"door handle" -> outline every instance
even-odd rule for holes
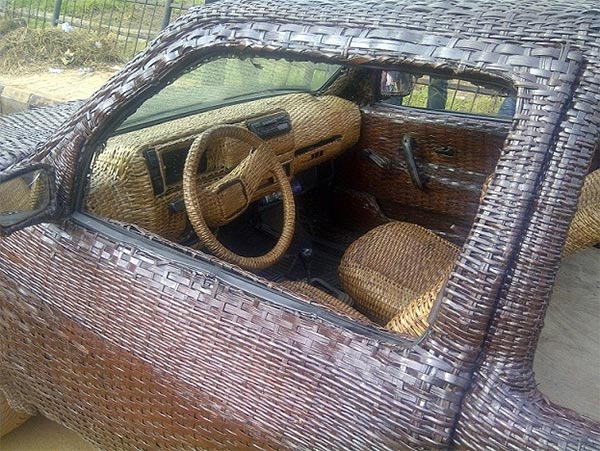
[[[405,134],[402,139],[402,148],[406,163],[407,169],[412,181],[414,186],[420,190],[424,190],[424,184],[420,175],[415,161],[413,149],[413,138],[409,134]]]

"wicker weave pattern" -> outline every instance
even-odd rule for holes
[[[183,198],[181,183],[169,187],[163,196],[155,197],[143,153],[145,149],[189,148],[196,137],[211,126],[222,124],[245,124],[246,119],[284,110],[289,113],[292,124],[292,133],[268,141],[282,163],[294,159],[294,150],[309,146],[338,134],[341,138],[330,146],[324,158],[332,158],[351,146],[358,140],[360,129],[360,115],[357,107],[348,101],[330,96],[316,98],[308,94],[292,94],[230,106],[117,136],[109,140],[106,147],[95,159],[86,208],[96,215],[135,224],[171,240],[179,240],[186,227],[186,212],[172,212],[168,206],[173,202]],[[214,148],[209,154],[207,173],[198,180],[200,186],[213,183],[239,164],[249,151],[249,146],[236,140],[227,140]],[[294,161],[290,168],[291,175],[321,162],[318,158],[308,162]],[[274,185],[266,189],[256,190],[251,200],[256,200],[273,191]],[[313,123],[319,120],[318,127]]]
[[[244,128],[232,126],[217,126],[206,131],[194,141],[187,156],[183,176],[183,191],[188,217],[201,242],[214,254],[228,262],[236,264],[248,269],[262,269],[270,266],[284,255],[292,240],[295,228],[295,202],[289,181],[277,157],[269,145]],[[283,229],[275,246],[264,255],[253,257],[238,255],[221,244],[210,229],[210,225],[222,225],[229,222],[246,210],[259,188],[260,183],[270,175],[273,176],[275,184],[281,193],[283,205]],[[239,140],[253,147],[244,160],[226,176],[210,185],[198,189],[196,178],[198,165],[202,156],[211,143],[225,137]]]
[[[563,250],[563,256],[568,256],[578,251],[594,245],[600,242],[600,168],[586,175],[577,205],[577,209],[569,227],[569,231],[567,237]],[[491,178],[491,176],[486,179],[482,190],[481,199],[484,196]]]
[[[570,226],[566,242],[563,251],[563,255],[569,255],[596,244],[600,243],[600,170],[599,168],[586,176],[585,181],[579,199],[577,209]]]
[[[541,400],[527,363],[532,356],[576,200],[597,139],[600,117],[597,99],[600,71],[597,44],[599,27],[594,2],[495,2],[393,3],[368,0],[359,4],[347,2],[221,2],[180,19],[108,84],[35,157],[47,156],[59,166],[58,179],[61,206],[68,212],[73,207],[73,185],[85,158],[80,149],[152,82],[190,60],[230,49],[271,52],[284,49],[338,62],[350,55],[355,63],[403,63],[450,72],[491,70],[515,83],[519,93],[516,117],[470,234],[440,296],[440,308],[425,338],[411,346],[394,345],[392,337],[368,334],[261,299],[196,268],[173,262],[157,252],[71,224],[31,228],[3,240],[0,250],[0,333],[7,343],[0,350],[0,368],[11,377],[10,395],[85,434],[89,440],[105,448],[193,447],[235,448],[388,449],[399,446],[446,449],[454,443],[479,450],[496,444],[512,449],[543,448],[600,448],[600,426]],[[227,266],[201,253],[180,249],[200,261]],[[586,54],[585,66],[579,53],[564,43],[571,41]],[[556,47],[540,49],[538,43],[556,42]]]
[[[34,200],[32,198],[30,189],[25,180],[21,177],[17,177],[7,182],[4,182],[0,188],[0,195],[3,200],[3,206],[5,206],[6,210],[21,211],[26,211],[33,207]]]
[[[340,264],[340,278],[346,291],[356,300],[358,309],[380,324],[386,324],[397,316],[401,317],[404,311],[414,299],[433,289],[436,295],[447,276],[458,253],[458,248],[450,243],[436,236],[431,232],[415,224],[393,222],[374,229],[353,243],[346,252]]]
[[[40,408],[44,415],[83,433],[86,439],[105,449],[156,447],[179,449],[192,446],[225,449],[248,449],[258,446],[268,449],[294,448],[325,449],[350,443],[357,449],[386,449],[385,442],[439,448],[452,424],[445,408],[458,409],[461,388],[468,380],[458,367],[427,375],[431,355],[425,348],[391,346],[320,319],[261,300],[229,284],[125,243],[117,243],[75,226],[65,232],[37,227],[22,232],[37,250],[22,262],[19,270],[14,266],[7,270],[21,284],[25,268],[41,270],[29,285],[40,293],[47,277],[64,290],[64,297],[48,292],[43,299],[2,279],[0,286],[0,336],[6,337],[0,352],[0,367],[11,371],[10,396],[24,395],[23,403]],[[431,403],[432,409],[414,410],[409,399],[430,394],[432,383],[445,389],[444,397]],[[94,285],[73,286],[71,268],[75,263],[80,273],[95,280]],[[2,257],[14,253],[22,244],[14,235],[6,239]],[[410,426],[434,414],[437,426],[425,426],[417,432]],[[169,283],[158,297],[151,287],[162,281]],[[410,375],[396,371],[403,367],[422,368]],[[91,250],[89,259],[79,259],[81,247]],[[39,371],[51,355],[52,371]],[[60,259],[66,265],[47,265],[51,259]],[[187,251],[201,258],[200,252]]]
[[[417,337],[424,333],[429,325],[428,316],[447,276],[444,271],[449,273],[459,250],[448,242],[445,246],[440,246],[440,238],[425,229],[408,224],[391,223],[375,229],[352,245],[341,266],[342,280],[347,284],[347,288],[359,301],[359,305],[370,315],[377,317],[377,311],[397,303],[401,306],[385,326],[390,330]],[[596,170],[587,176],[579,199],[577,211],[571,224],[563,252],[565,256],[600,242],[600,170]],[[410,280],[415,274],[419,274],[421,283],[417,289],[397,292],[398,281]],[[361,250],[363,259],[367,258],[369,263],[378,269],[367,272],[364,267],[356,262],[356,247]],[[433,268],[418,268],[418,263],[431,261]],[[406,243],[420,243],[419,249],[413,248]],[[391,239],[386,229],[398,235]],[[394,252],[389,252],[389,243],[394,243]],[[402,295],[406,293],[413,296],[407,301]],[[433,259],[430,253],[434,248],[438,251]],[[394,276],[388,276],[390,268],[394,268]],[[482,195],[483,196],[490,178],[487,179]]]
[[[37,145],[50,138],[56,131],[60,124],[65,121],[81,106],[83,102],[77,101],[56,106],[39,108],[30,111],[0,116],[0,170],[4,170],[21,161],[33,155]]]
[[[6,400],[3,395],[0,394],[0,438],[7,434],[18,427],[26,421],[29,417],[29,415],[17,411],[11,408]]]
[[[391,107],[386,105],[376,105],[361,108],[363,119],[361,135],[356,151],[347,154],[341,159],[340,172],[341,183],[350,188],[368,193],[376,198],[383,212],[391,219],[417,223],[431,229],[444,232],[444,236],[462,245],[477,211],[483,181],[494,169],[509,130],[509,124],[490,120],[442,115],[435,112]],[[407,171],[406,163],[400,147],[404,134],[409,134],[413,139],[414,155],[426,187],[425,191],[415,187]],[[388,167],[380,167],[364,156],[364,149],[369,149],[388,161]],[[448,226],[442,224],[444,216],[450,219]],[[439,151],[450,151],[452,155],[443,154]]]
[[[428,319],[434,302],[442,288],[446,277],[438,275],[437,271],[445,269],[449,272],[459,250],[448,243],[448,251],[440,253],[434,258],[427,254],[428,248],[421,251],[401,247],[408,241],[412,243],[419,241],[424,242],[430,241],[430,247],[438,246],[439,238],[424,229],[410,227],[407,231],[402,227],[390,224],[386,227],[397,229],[398,238],[390,239],[381,227],[370,232],[371,240],[358,240],[351,248],[359,247],[374,261],[379,259],[387,264],[372,272],[367,272],[354,262],[344,264],[342,276],[350,291],[359,300],[366,298],[367,305],[371,301],[371,306],[366,308],[359,302],[362,308],[377,318],[377,311],[397,303],[401,305],[396,314],[386,323],[386,328],[401,333],[418,337],[429,327]],[[570,227],[562,255],[568,255],[600,242],[600,169],[587,176],[580,197],[577,210]],[[423,261],[430,261],[436,265],[429,271],[416,271],[421,276],[422,284],[419,290],[397,292],[398,281],[402,281],[416,273],[411,266]],[[399,243],[395,253],[381,252],[387,243]],[[379,271],[387,272],[389,267],[397,268],[397,274],[392,277],[383,276]],[[371,242],[381,240],[379,247]],[[356,256],[349,253],[348,257],[351,261]],[[406,293],[409,297],[409,302],[402,295]],[[378,288],[377,283],[383,286]]]
[[[305,282],[299,281],[288,281],[279,285],[296,294],[300,294],[310,300],[314,300],[338,313],[345,315],[368,324],[372,321],[352,307],[335,297]]]

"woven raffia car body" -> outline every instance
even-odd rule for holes
[[[39,205],[39,193],[48,185],[45,207],[18,223],[9,215],[0,240],[0,389],[13,410],[53,418],[101,449],[600,449],[600,424],[548,401],[535,387],[533,359],[561,255],[596,243],[599,239],[600,15],[595,1],[303,1],[225,1],[196,8],[173,23],[89,100],[0,118],[0,184],[20,191],[23,179],[31,189],[31,205]],[[260,72],[270,60],[338,65],[329,82],[312,91],[254,98],[115,132],[148,99],[190,68],[231,57]],[[424,73],[431,88],[436,79],[472,81],[478,94],[497,86],[515,105],[508,119],[411,107],[407,93]],[[280,232],[263,259],[249,256],[242,246],[251,243],[257,225]],[[166,159],[183,149],[185,162],[174,179]],[[319,260],[323,247],[341,249],[330,281],[331,253]],[[33,208],[10,204],[6,193],[0,211]],[[270,210],[283,217],[283,225],[266,217]]]

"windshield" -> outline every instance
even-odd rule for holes
[[[147,125],[217,107],[221,105],[242,100],[300,91],[304,92],[317,91],[327,84],[340,68],[336,65],[303,61],[289,61],[280,59],[254,58],[241,59],[234,57],[224,57],[204,63],[189,70],[142,104],[120,127],[117,132],[121,132]]]

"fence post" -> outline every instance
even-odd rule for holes
[[[166,28],[169,24],[171,16],[172,6],[172,0],[165,0],[165,9],[161,26],[161,30],[162,29]]]
[[[55,0],[54,10],[53,12],[52,21],[52,25],[55,26],[58,24],[60,13],[61,8],[62,0]]]

